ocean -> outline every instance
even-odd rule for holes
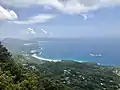
[[[40,51],[42,53],[37,54],[37,56],[48,59],[61,60],[73,60],[89,62],[94,62],[99,63],[103,65],[113,65],[120,66],[120,40],[118,39],[82,39],[80,40],[64,40],[56,41],[58,40],[52,41],[39,41],[39,49],[42,48]],[[96,55],[101,55],[99,56]],[[93,54],[95,55],[92,55]]]

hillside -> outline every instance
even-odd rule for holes
[[[4,38],[6,39],[2,40],[2,44],[10,50],[8,51],[15,52],[21,52],[26,51],[24,52],[29,52],[31,48],[35,46],[36,42],[37,41],[27,40],[18,39],[10,38]],[[29,45],[30,44],[32,45]]]
[[[33,67],[33,65],[38,72],[43,74],[48,77],[53,78],[59,79],[60,81],[61,82],[66,85],[73,90],[118,90],[119,87],[120,89],[119,83],[120,85],[120,78],[119,74],[120,72],[120,68],[109,66],[101,66],[96,63],[89,62],[85,63],[80,63],[72,61],[64,61],[64,60],[60,62],[49,62],[45,61],[41,63],[41,60],[39,61],[40,63],[33,62],[31,62],[30,58],[27,62],[28,66]],[[26,59],[25,57],[24,59]]]
[[[0,43],[0,86],[0,90],[119,90],[120,88],[120,69],[119,67],[107,66],[102,66],[95,63],[90,62],[82,63],[71,61],[66,61],[62,60],[61,62],[51,62],[39,60],[32,57],[28,55],[27,57],[26,55],[19,53],[17,54],[15,53],[14,52],[12,56],[5,47]]]
[[[70,90],[70,88],[68,87],[60,81],[59,80],[59,79],[54,78],[46,76],[43,74],[37,71],[37,69],[33,69],[33,67],[29,66],[31,65],[25,66],[21,64],[23,63],[15,62],[19,60],[14,60],[18,58],[13,58],[10,52],[8,52],[8,51],[0,42],[0,90]],[[24,59],[20,57],[20,59],[22,60]]]
[[[94,63],[81,63],[70,61],[63,61],[61,62],[47,62],[39,65],[37,64],[29,63],[29,65],[34,66],[35,66],[37,70],[41,73],[42,73],[46,76],[48,76],[54,78],[59,78],[61,82],[68,86],[69,87],[73,90],[120,90],[117,88],[120,88],[119,83],[120,85],[120,78],[117,74],[118,71],[119,72],[120,72],[120,69],[114,67],[100,66]],[[116,73],[115,71],[117,70],[117,72]]]

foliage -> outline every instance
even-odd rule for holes
[[[11,55],[9,51],[8,53],[8,51],[1,43],[0,41],[0,60],[7,60],[11,59]]]
[[[40,70],[38,71],[45,74],[43,75],[49,75],[49,77],[59,77],[60,82],[64,83],[68,86],[71,87],[72,90],[118,90],[120,87],[120,77],[113,72],[117,68],[102,66],[100,66],[94,63],[79,63],[71,61],[64,61],[62,62],[47,62],[43,64],[39,65],[35,64],[37,65],[33,64]]]
[[[10,52],[0,43],[0,90],[118,90],[120,89],[120,85],[119,68],[103,66],[98,65],[95,63],[80,63],[71,61],[51,62],[47,62],[41,63],[36,64],[37,60],[36,59],[36,62],[31,61],[35,59],[33,59],[30,61],[28,61],[32,58],[27,59],[23,56],[22,55],[18,55],[13,58]],[[23,66],[24,62],[26,65],[27,66]]]
[[[39,73],[36,73],[36,71],[31,70],[28,65],[28,68],[23,67],[23,65],[19,63],[17,63],[13,60],[12,56],[4,46],[0,44],[0,90],[68,90],[64,88],[68,88],[65,85],[55,81],[54,78],[52,79],[48,77],[45,77]]]

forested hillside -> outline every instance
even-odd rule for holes
[[[120,88],[120,84],[119,67],[116,68],[116,67],[101,66],[96,64],[97,63],[80,63],[72,61],[51,62],[47,62],[41,63],[41,60],[38,64],[39,61],[32,58],[27,59],[25,56],[19,55],[12,57],[12,55],[0,42],[0,90],[119,90]]]
[[[45,76],[40,73],[36,71],[33,71],[30,67],[29,69],[29,65],[27,68],[23,67],[23,65],[19,63],[15,63],[14,59],[12,57],[11,53],[9,53],[7,49],[0,43],[0,90],[69,90],[69,88],[63,84],[59,80],[49,77]]]

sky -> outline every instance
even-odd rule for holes
[[[120,38],[120,0],[0,0],[0,38],[12,37],[13,38],[20,38],[25,39],[37,37],[46,37],[65,38],[98,38],[96,37],[103,38]]]

